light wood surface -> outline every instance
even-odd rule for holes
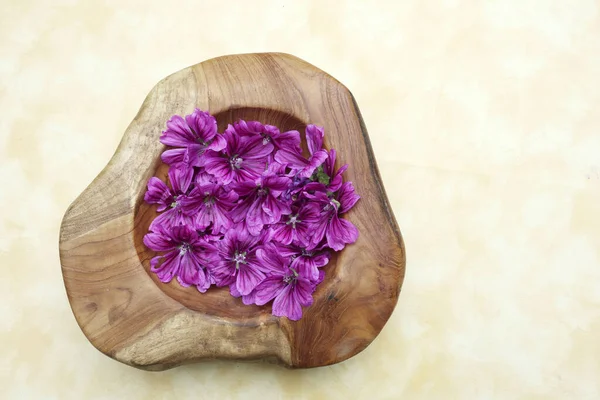
[[[339,82],[319,69],[293,56],[276,53],[263,53],[220,57],[189,67],[164,79],[153,88],[125,133],[119,147],[107,166],[65,213],[60,232],[60,255],[64,280],[72,310],[82,331],[96,348],[121,362],[144,369],[163,369],[186,363],[214,358],[276,362],[291,367],[314,367],[340,362],[362,351],[378,335],[395,307],[404,275],[405,255],[401,236],[381,181],[366,129],[351,93]],[[351,181],[362,198],[346,216],[361,231],[358,241],[333,257],[326,269],[326,279],[316,290],[314,304],[305,310],[302,320],[295,322],[270,315],[270,306],[246,306],[223,289],[213,288],[203,295],[192,288],[182,288],[175,281],[165,286],[149,270],[149,259],[155,254],[143,246],[142,238],[155,214],[155,208],[142,201],[147,180],[154,175],[165,177],[167,169],[159,160],[164,147],[158,140],[168,118],[175,114],[185,115],[196,107],[209,111],[216,116],[220,129],[239,118],[260,120],[287,129],[302,130],[307,123],[325,126],[325,146],[338,150],[338,163],[351,165],[344,178]]]

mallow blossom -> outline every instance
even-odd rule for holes
[[[266,246],[258,250],[258,256],[261,262],[270,269],[269,275],[256,287],[254,297],[255,301],[257,305],[263,305],[274,299],[272,311],[274,316],[284,316],[294,321],[299,320],[302,316],[302,307],[307,307],[311,305],[313,301],[312,294],[320,277],[313,281],[306,275],[304,271],[294,269],[290,264],[290,258],[283,256],[277,252],[274,246]]]
[[[210,150],[206,152],[199,166],[203,166],[208,173],[214,176],[223,184],[228,184],[232,182],[240,182],[257,179],[267,169],[267,156],[270,155],[274,147],[272,143],[262,144],[262,140],[260,137],[248,136],[241,136],[232,125],[229,125],[223,135],[226,140],[226,147],[221,151]]]
[[[232,189],[245,198],[231,211],[231,216],[234,222],[238,222],[245,221],[245,225],[248,231],[254,235],[258,235],[262,229],[264,225],[276,223],[281,219],[282,215],[286,215],[291,213],[290,205],[279,198],[282,192],[286,190],[290,184],[290,179],[284,176],[279,176],[265,172],[256,182],[249,181],[241,182],[232,185]]]
[[[166,284],[176,276],[180,284],[185,287],[195,285],[199,292],[204,292],[215,282],[210,271],[206,270],[208,266],[215,262],[217,255],[217,248],[212,244],[202,239],[196,231],[185,225],[171,227],[146,234],[143,240],[144,244],[151,250],[164,252],[164,254],[152,258],[150,263],[152,272],[156,273],[159,279]]]
[[[235,191],[226,189],[218,184],[205,181],[199,184],[197,179],[197,184],[185,198],[181,200],[182,208],[188,215],[193,215],[194,227],[201,231],[205,231],[210,225],[212,233],[216,235],[223,233],[232,226],[232,222],[229,215],[239,197]]]
[[[240,120],[234,124],[234,128],[239,135],[253,137],[260,137],[262,145],[273,144],[276,150],[281,149],[289,149],[297,152],[301,152],[300,142],[300,135],[298,131],[294,130],[281,133],[276,126],[265,124],[264,125],[257,121],[248,121]]]
[[[232,294],[248,295],[261,281],[265,279],[267,269],[264,264],[260,263],[256,255],[257,250],[262,243],[260,236],[253,236],[242,230],[233,229],[228,231],[218,245],[219,260],[212,266],[212,270],[215,277],[217,286],[229,286]]]
[[[274,157],[276,161],[290,168],[296,174],[300,177],[310,177],[317,168],[324,162],[328,155],[326,151],[322,149],[324,133],[323,129],[315,125],[308,125],[305,131],[305,134],[310,155],[308,159],[303,156],[298,150],[293,148],[289,149],[282,149],[277,152]]]
[[[352,243],[356,241],[358,237],[358,229],[349,221],[340,217],[340,214],[347,212],[353,207],[360,198],[355,192],[354,188],[351,182],[345,182],[337,193],[317,191],[312,197],[315,201],[321,204],[319,218],[312,240],[313,246],[316,246],[325,236],[328,247],[336,251],[342,250],[346,244]]]
[[[281,132],[278,127],[256,121],[238,120],[219,133],[216,119],[207,112],[197,109],[185,117],[172,116],[159,140],[168,147],[161,158],[169,166],[168,184],[158,177],[150,178],[144,200],[157,208],[158,216],[153,220],[143,241],[146,247],[158,253],[150,262],[151,271],[164,283],[176,279],[182,287],[194,287],[203,294],[211,286],[228,287],[231,295],[238,298],[245,304],[265,305],[272,302],[272,314],[295,321],[301,318],[304,309],[312,304],[315,290],[324,277],[332,251],[339,251],[358,239],[358,230],[345,216],[360,199],[351,182],[344,182],[343,176],[349,165],[336,167],[336,150],[324,148],[324,129],[315,125],[308,125],[305,130],[307,153],[303,155],[299,132],[293,131]]]
[[[306,204],[300,207],[294,207],[287,216],[281,219],[279,223],[272,225],[272,238],[276,241],[288,245],[294,242],[307,246],[309,245],[311,236],[319,219],[319,212],[318,208],[310,204]]]
[[[161,134],[160,141],[166,145],[176,147],[175,149],[166,150],[162,155],[162,160],[166,163],[193,173],[192,167],[200,166],[201,161],[205,151],[208,150],[219,151],[224,149],[226,145],[225,138],[217,132],[217,125],[216,120],[213,116],[206,112],[197,109],[191,114],[186,116],[185,119],[176,115],[171,118],[167,123],[167,129]]]
[[[182,203],[187,196],[188,190],[190,186],[192,176],[179,169],[170,169],[168,173],[168,178],[171,188],[157,177],[152,177],[147,184],[148,190],[145,195],[144,198],[147,203],[158,205],[157,211],[162,212],[152,222],[150,228],[152,231],[157,226],[168,228],[179,225],[193,225],[193,219],[191,215],[183,210]]]

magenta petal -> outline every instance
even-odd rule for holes
[[[273,240],[280,242],[283,244],[288,245],[292,242],[293,238],[293,229],[291,225],[283,224],[278,224],[273,228],[272,232],[272,236]]]
[[[179,194],[185,194],[187,191],[191,183],[193,175],[193,169],[182,169],[175,167],[171,167],[168,173],[169,181],[174,191]]]
[[[268,155],[273,151],[274,147],[270,142],[266,144],[261,146],[259,145],[255,145],[249,148],[242,156],[245,159],[251,160],[264,158]]]
[[[268,188],[272,191],[277,191],[281,192],[286,190],[291,184],[291,179],[287,177],[272,175],[264,176],[262,180],[262,186]]]
[[[246,295],[250,293],[266,276],[260,271],[247,265],[242,265],[238,272],[236,282],[236,286],[238,290],[242,295]]]
[[[226,148],[227,143],[223,135],[219,134],[217,134],[213,139],[209,146],[208,145],[208,149],[216,151],[220,151]]]
[[[273,218],[268,219],[267,221],[263,221],[264,224],[277,222],[281,217],[281,215],[286,215],[291,213],[290,207],[284,202],[270,195],[268,195],[265,199],[262,205],[263,211],[267,214]]]
[[[212,264],[210,268],[215,280],[216,286],[221,287],[233,284],[235,281],[235,267],[232,269],[229,263],[223,260],[221,260],[213,264]]]
[[[225,214],[221,208],[217,206],[215,206],[212,213],[213,229],[212,228],[213,234],[218,234],[223,232],[231,226],[233,222],[229,218],[227,214]]]
[[[180,268],[178,274],[178,280],[181,286],[187,287],[199,284],[200,282],[199,272],[200,266],[195,258],[189,251],[184,254],[179,256],[180,260]]]
[[[301,306],[306,307],[312,305],[313,301],[312,294],[316,286],[308,280],[299,278],[296,283],[295,290],[296,297]]]
[[[188,126],[185,120],[181,116],[175,115],[167,122],[167,129],[161,134],[160,141],[164,144],[170,146],[180,147],[184,147],[192,142],[193,142],[193,135]]]
[[[248,305],[256,304],[255,303],[255,298],[256,294],[255,291],[253,291],[246,295],[244,295],[242,296],[242,300],[243,304]]]
[[[308,149],[311,155],[322,149],[323,145],[324,132],[323,128],[312,124],[308,124],[305,131],[306,136]]]
[[[294,240],[303,247],[308,247],[310,244],[310,237],[312,236],[312,232],[310,228],[310,224],[302,222],[297,224],[295,229],[293,229],[293,236],[292,240]]]
[[[179,148],[175,149],[171,149],[167,150],[162,153],[161,158],[163,162],[169,165],[174,165],[183,164],[186,158],[187,149],[183,148]]]
[[[351,222],[339,217],[335,214],[331,220],[326,232],[327,243],[329,247],[336,251],[342,250],[346,244],[354,243],[358,237],[358,230]]]
[[[196,286],[197,290],[202,293],[205,293],[210,287],[213,282],[209,279],[208,272],[201,269],[199,272],[199,278],[200,276],[199,282]]]
[[[300,145],[301,141],[299,132],[295,130],[291,130],[286,132],[280,133],[277,138],[277,142],[276,143],[279,148],[284,149],[289,149],[301,153],[301,149]]]
[[[259,248],[256,253],[258,259],[261,263],[263,270],[267,272],[273,272],[279,274],[283,273],[287,267],[289,263],[289,258],[281,255],[277,250],[273,243],[267,243],[263,248]]]
[[[217,123],[215,118],[207,112],[202,111],[196,108],[192,114],[186,116],[185,121],[189,127],[193,134],[192,137],[192,142],[209,142],[217,133]]]
[[[155,273],[162,283],[167,283],[169,282],[178,274],[180,266],[180,260],[177,252],[170,252],[164,256],[162,265],[151,268],[151,271]]]
[[[307,160],[300,154],[283,149],[276,152],[274,157],[277,162],[287,165],[291,168],[295,169],[299,169],[303,168],[309,164],[308,160]]]
[[[265,126],[257,121],[250,121],[240,120],[234,124],[235,131],[239,134],[245,136],[257,136],[265,131]]]
[[[154,271],[164,257],[165,256],[154,256],[150,261],[151,270]]]
[[[328,223],[328,217],[329,216],[325,215],[317,222],[312,225],[312,231],[313,233],[311,241],[313,245],[314,246],[318,245],[325,235],[327,229]]]
[[[324,162],[327,157],[327,152],[324,150],[319,150],[314,153],[309,160],[307,165],[303,168],[301,172],[299,173],[300,177],[304,177],[306,178],[310,177],[319,166]]]
[[[264,212],[261,202],[257,202],[252,203],[248,209],[245,219],[246,226],[249,232],[254,236],[258,235],[262,229],[263,225],[269,223],[269,215]]]
[[[341,187],[337,195],[338,200],[340,204],[340,212],[344,213],[350,210],[356,203],[361,197],[356,193],[354,188],[352,182],[345,182]]]
[[[246,196],[257,190],[257,185],[255,182],[249,181],[245,181],[243,182],[238,182],[234,183],[231,185],[231,189],[235,191],[238,195],[242,196]]]
[[[150,249],[156,251],[167,251],[172,249],[177,245],[167,237],[160,233],[156,233],[150,232],[144,236],[143,241],[146,246]]]
[[[326,266],[329,261],[329,257],[326,255],[328,254],[319,254],[312,257],[312,261],[315,265],[316,267],[320,268]]]
[[[179,212],[178,208],[170,208],[165,211],[157,216],[150,225],[149,229],[153,232],[170,229],[171,227],[179,225],[189,224],[193,223],[191,219],[185,215]]]
[[[218,179],[224,184],[228,184],[232,182],[234,175],[227,159],[219,156],[210,156],[205,154],[204,161],[204,166],[206,171],[210,174],[214,176]]]
[[[255,301],[257,305],[263,305],[267,303],[276,297],[279,293],[285,289],[286,285],[284,281],[282,276],[275,275],[267,278],[257,286],[254,292],[255,294]]]
[[[260,177],[261,174],[265,171],[267,162],[266,163],[266,159],[244,159],[240,168],[242,169],[236,170],[237,176],[237,183],[245,180],[251,180],[253,181]]]
[[[287,285],[276,297],[273,304],[273,315],[282,317],[283,315],[291,320],[295,321],[299,320],[302,316],[302,309],[296,297],[296,295],[291,285]]]
[[[231,218],[233,222],[239,222],[243,220],[247,217],[249,209],[254,203],[255,199],[252,197],[247,197],[247,198],[238,203],[236,207],[229,213],[229,217]]]
[[[203,168],[202,170],[198,171],[196,174],[194,179],[195,185],[214,184],[214,177],[206,172]]]
[[[308,279],[313,281],[317,280],[319,275],[319,271],[315,263],[311,259],[306,257],[301,256],[294,259],[291,264],[290,267],[298,272],[300,276],[302,276]]]
[[[147,185],[148,189],[144,196],[145,201],[150,204],[158,204],[157,212],[163,212],[170,204],[173,200],[173,196],[169,188],[163,181],[156,177],[151,177]]]
[[[231,284],[229,288],[230,288],[230,293],[232,297],[238,298],[242,296],[237,287],[235,284]]]
[[[190,145],[186,148],[186,152],[184,162],[186,165],[193,166],[197,167],[202,166],[203,162],[204,153],[206,152],[206,146],[199,144],[195,143]]]

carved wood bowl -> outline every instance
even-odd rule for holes
[[[60,255],[65,286],[73,313],[84,334],[97,349],[116,360],[143,369],[159,370],[205,359],[263,360],[291,367],[316,367],[340,362],[362,351],[380,332],[396,305],[404,274],[405,256],[402,239],[383,187],[366,129],[353,96],[341,83],[319,69],[293,56],[275,53],[224,56],[203,62],[173,74],[157,84],[147,97],[107,166],[67,210],[60,230]],[[227,288],[212,288],[203,295],[194,288],[183,288],[175,281],[163,285],[149,269],[149,259],[156,254],[143,245],[142,238],[155,214],[155,207],[142,202],[147,182],[152,175],[166,178],[167,167],[160,161],[160,155],[165,148],[158,140],[167,120],[174,114],[188,115],[196,107],[211,112],[217,119],[220,131],[239,118],[277,125],[282,131],[296,129],[302,133],[309,122],[325,127],[325,147],[337,149],[339,164],[351,164],[344,178],[351,181],[362,198],[345,217],[356,225],[361,233],[358,240],[333,257],[325,268],[326,278],[316,289],[313,306],[304,309],[304,318],[296,322],[270,315],[271,306],[247,306],[230,295]]]

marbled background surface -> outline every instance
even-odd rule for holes
[[[600,399],[600,112],[600,13],[597,1],[322,1],[160,1],[0,0],[0,364],[1,399],[295,398],[334,399],[364,398],[403,399]],[[405,282],[397,309],[378,339],[365,352],[337,366],[293,372],[276,366],[217,362],[182,367],[162,373],[141,372],[105,357],[88,343],[71,315],[61,278],[57,244],[60,221],[66,208],[105,165],[151,86],[167,75],[189,65],[226,53],[280,51],[295,54],[337,77],[352,90],[362,110],[388,193],[406,242],[408,261]]]

